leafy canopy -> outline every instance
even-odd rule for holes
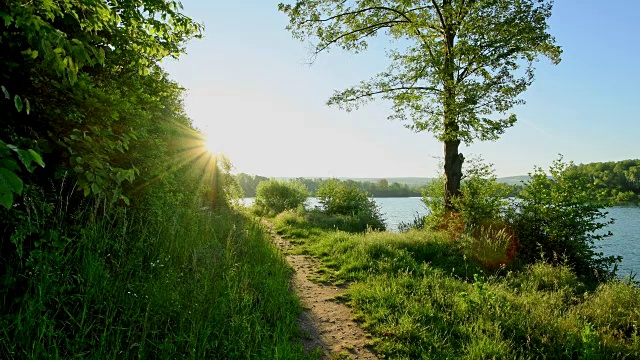
[[[327,103],[340,106],[348,111],[379,97],[392,103],[390,119],[411,120],[407,127],[415,131],[430,131],[441,141],[460,140],[470,144],[474,139],[494,140],[516,122],[516,115],[506,113],[515,105],[524,103],[518,97],[534,80],[534,63],[540,55],[547,57],[556,65],[560,60],[561,51],[548,31],[547,20],[551,14],[553,0],[357,0],[347,1],[325,0],[298,0],[294,5],[280,4],[278,9],[288,15],[290,21],[287,29],[299,40],[311,39],[315,42],[313,56],[335,47],[356,53],[366,50],[373,38],[382,35],[391,40],[387,53],[389,64],[388,69],[357,85],[334,93]]]
[[[165,57],[179,57],[189,39],[201,36],[202,26],[180,12],[182,6],[178,1],[134,0],[121,1],[85,0],[39,1],[31,2],[8,0],[0,3],[0,78],[1,102],[13,99],[15,111],[9,107],[1,116],[5,126],[0,131],[0,161],[0,196],[2,205],[9,208],[13,202],[12,194],[21,195],[20,186],[28,175],[13,165],[20,152],[32,152],[42,158],[38,165],[48,164],[48,174],[34,174],[32,181],[46,183],[49,176],[61,177],[66,173],[73,173],[78,189],[86,195],[106,195],[129,202],[119,189],[126,179],[130,184],[159,154],[157,150],[152,157],[143,152],[168,133],[166,127],[190,129],[190,121],[182,113],[180,86],[169,80],[158,64]],[[31,165],[20,158],[29,172]],[[9,152],[2,144],[16,148]],[[144,154],[142,161],[136,154]]]

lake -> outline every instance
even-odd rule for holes
[[[605,239],[598,244],[605,255],[621,255],[623,259],[619,266],[618,274],[623,276],[640,272],[640,207],[613,207],[606,209],[609,218],[613,218],[617,221],[606,229],[612,232],[613,236]],[[399,222],[409,222],[417,215],[426,215],[428,212],[418,196],[409,198],[374,198],[380,207],[389,231],[396,232]],[[313,207],[319,204],[317,198],[308,198],[307,207]],[[253,202],[253,198],[245,198],[242,203],[250,206]]]

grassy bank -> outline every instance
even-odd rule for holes
[[[31,211],[12,238],[14,254],[3,248],[3,260],[26,259],[22,262],[7,261],[1,277],[3,281],[0,326],[0,358],[26,358],[30,359],[63,358],[124,359],[135,358],[174,359],[178,358],[253,359],[305,359],[295,322],[301,306],[289,289],[290,270],[259,224],[231,210],[193,211],[186,209],[167,209],[152,220],[120,209],[103,214],[96,208],[78,215],[77,228],[67,228],[61,223],[56,223],[56,209]]]
[[[346,298],[365,328],[374,336],[372,343],[377,352],[391,359],[540,359],[611,359],[640,357],[640,311],[637,305],[640,301],[640,288],[620,282],[608,282],[595,287],[587,286],[567,267],[555,267],[541,263],[521,267],[510,266],[492,270],[483,267],[478,259],[478,246],[452,240],[444,233],[424,230],[398,234],[379,232],[355,234],[317,229],[304,217],[291,211],[275,217],[276,230],[298,243],[297,251],[319,257],[324,265],[322,281],[349,282]]]

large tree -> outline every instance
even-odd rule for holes
[[[407,127],[417,132],[429,131],[444,144],[445,204],[451,209],[451,198],[459,195],[464,157],[459,151],[460,142],[470,144],[474,139],[494,140],[517,121],[515,114],[508,114],[512,106],[524,103],[519,96],[534,80],[534,62],[541,56],[547,57],[555,64],[559,63],[562,51],[548,31],[547,21],[551,15],[553,0],[297,0],[295,4],[280,4],[278,9],[288,15],[290,21],[287,29],[299,40],[311,39],[314,43],[313,56],[335,47],[358,53],[366,49],[370,40],[383,34],[393,40],[387,52],[389,60],[388,69],[357,85],[335,93],[327,102],[350,111],[367,102],[379,98],[389,100],[393,106],[389,119],[409,120]]]
[[[181,55],[188,40],[201,35],[202,26],[180,12],[183,6],[177,0],[80,0],[46,1],[0,0],[0,115],[3,125],[0,129],[0,204],[12,208],[14,195],[20,195],[27,175],[18,165],[22,162],[28,171],[34,159],[41,164],[40,152],[48,166],[32,176],[32,182],[47,186],[53,177],[69,172],[83,193],[105,194],[111,192],[117,197],[120,185],[125,180],[132,181],[137,173],[161,155],[164,148],[156,142],[174,135],[169,129],[190,128],[190,121],[183,112],[181,102],[182,90],[168,78],[158,63],[163,59]]]

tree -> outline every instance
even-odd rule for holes
[[[326,0],[297,0],[294,5],[280,4],[278,9],[290,17],[287,29],[299,40],[310,38],[315,41],[313,57],[335,46],[356,53],[366,50],[370,40],[383,32],[396,44],[387,52],[390,62],[388,69],[356,86],[334,93],[327,102],[350,111],[367,102],[379,98],[389,100],[393,106],[389,119],[411,120],[407,127],[417,132],[428,131],[444,143],[445,205],[452,210],[452,197],[459,197],[464,157],[459,151],[460,142],[469,144],[475,139],[494,140],[517,121],[516,115],[506,113],[515,105],[524,103],[518,96],[534,81],[534,63],[542,54],[556,64],[560,61],[561,50],[548,32],[547,20],[551,15],[553,0],[358,0],[348,1]]]
[[[380,208],[374,200],[370,198],[368,193],[358,188],[353,181],[341,181],[337,179],[330,179],[323,182],[316,192],[316,196],[320,202],[322,210],[328,215],[351,218],[351,224],[358,224],[362,225],[362,231],[368,227],[378,230],[385,230],[385,226],[382,214],[380,212]]]
[[[384,179],[379,179],[381,180],[378,180],[377,184],[376,184],[378,188],[383,189],[389,188],[388,187],[389,185],[388,180]]]
[[[278,214],[286,210],[295,209],[300,206],[303,206],[308,196],[308,190],[302,183],[290,181],[291,182],[279,181],[274,179],[270,179],[260,183],[257,188],[255,203],[259,208]]]
[[[195,37],[200,37],[202,26],[180,12],[182,5],[177,1],[136,0],[123,2],[96,0],[34,1],[8,0],[0,3],[0,84],[4,96],[0,96],[0,102],[9,100],[9,92],[14,98],[16,111],[2,111],[3,126],[0,130],[0,142],[18,150],[43,158],[50,166],[31,177],[31,181],[48,186],[51,178],[59,177],[66,172],[72,174],[79,190],[85,194],[121,196],[118,189],[125,180],[132,181],[139,173],[135,159],[140,152],[129,151],[143,143],[152,144],[150,137],[165,133],[168,119],[185,128],[190,128],[190,120],[173,109],[182,112],[179,86],[169,80],[158,64],[165,57],[177,57],[184,52],[185,43]],[[19,195],[21,187],[14,163],[5,161],[6,148],[0,144],[0,183],[7,175],[12,181],[11,191]],[[0,185],[0,200],[5,206],[11,203],[6,191]],[[30,164],[23,162],[28,171]]]

